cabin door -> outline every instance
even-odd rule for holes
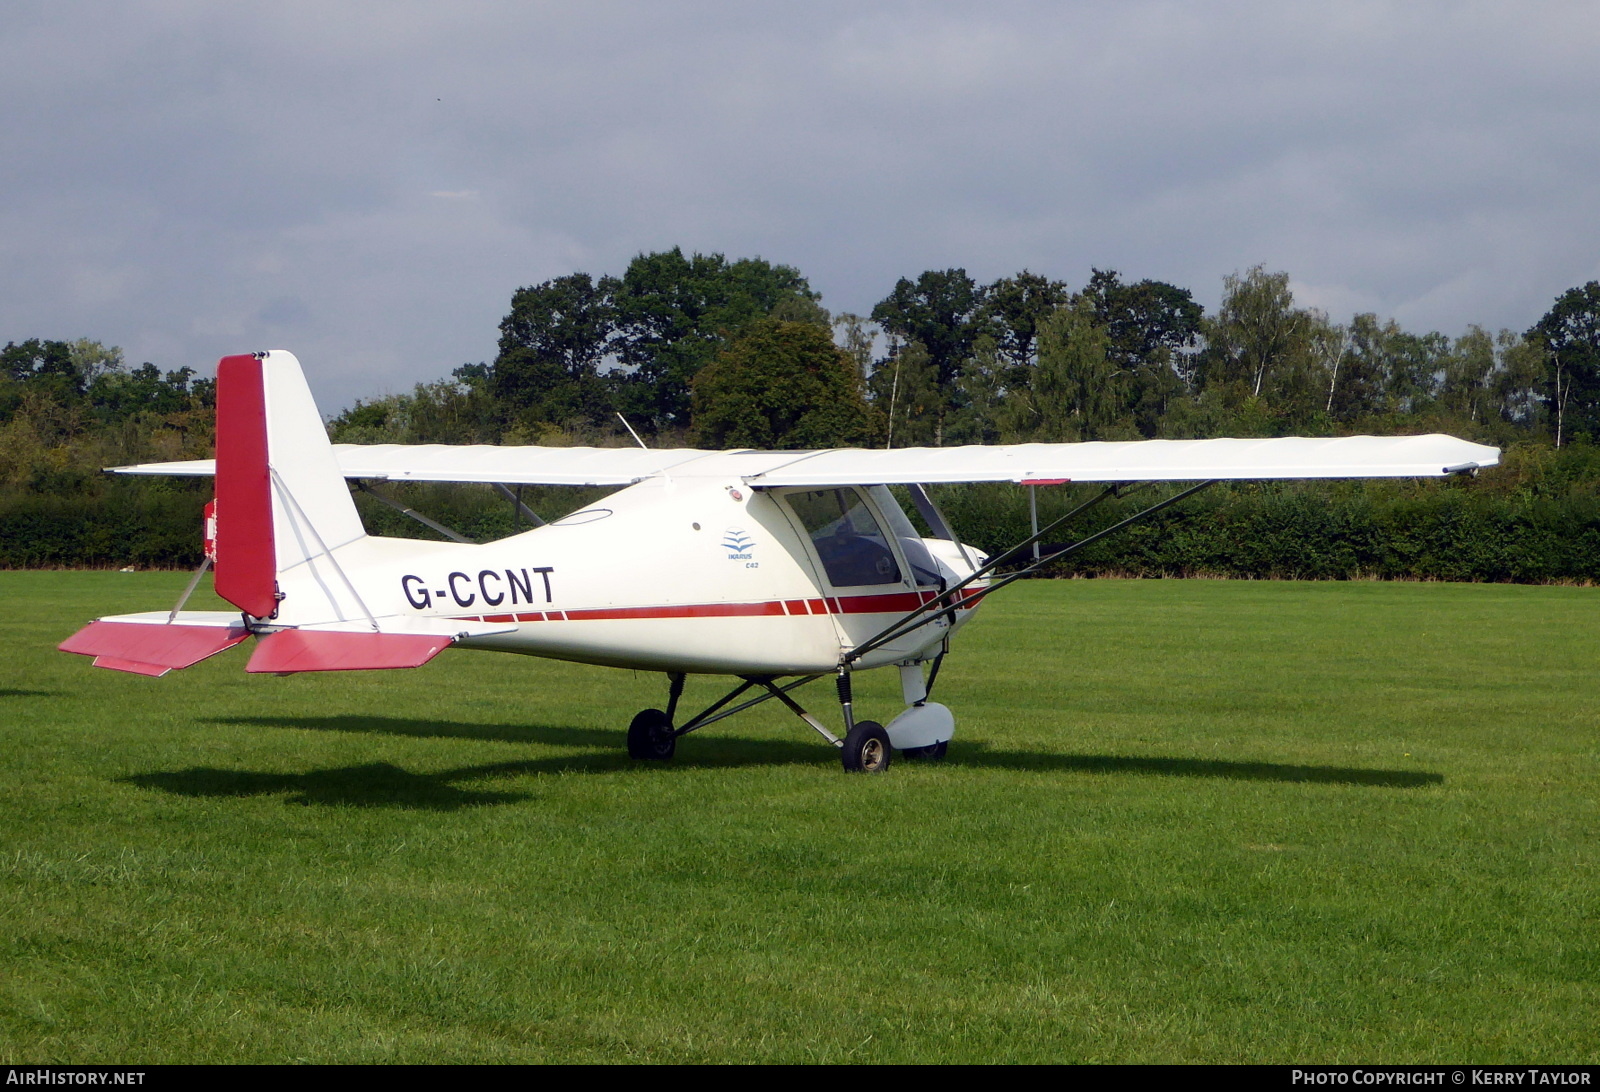
[[[939,569],[887,488],[843,486],[785,490],[777,494],[801,538],[805,541],[830,615],[834,618],[842,649],[854,648],[941,591]],[[884,650],[909,659],[943,634],[946,624],[930,624]]]

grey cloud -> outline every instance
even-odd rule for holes
[[[1259,262],[1292,272],[1299,296],[1343,319],[1358,307],[1393,315],[1412,328],[1529,325],[1562,289],[1600,274],[1593,210],[1600,171],[1594,64],[1600,28],[1584,6],[1177,4],[952,4],[272,5],[259,8],[179,3],[10,5],[0,16],[0,89],[6,97],[0,226],[0,337],[93,336],[168,367],[206,365],[227,352],[271,346],[297,350],[329,408],[493,356],[498,323],[513,288],[577,269],[619,272],[634,253],[671,245],[795,263],[836,309],[867,310],[901,276],[955,264],[987,279],[1028,267],[1081,284],[1092,265],[1175,281],[1214,303],[1224,274]]]

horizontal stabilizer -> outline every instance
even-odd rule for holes
[[[359,632],[296,629],[280,631],[261,638],[246,668],[246,672],[284,674],[297,672],[394,669],[420,667],[453,642],[454,637],[442,635]]]
[[[149,621],[103,620],[91,623],[58,646],[60,650],[95,657],[95,666],[157,676],[169,670],[185,668],[242,642],[249,634],[238,620],[232,624],[156,623]]]

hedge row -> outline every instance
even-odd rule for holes
[[[117,481],[100,491],[57,494],[26,492],[0,495],[0,568],[190,568],[200,563],[203,504],[211,497],[210,483]]]
[[[1365,578],[1534,583],[1600,581],[1600,500],[1584,494],[1557,498],[1495,495],[1438,484],[1401,490],[1382,484],[1351,487],[1309,485],[1216,487],[1082,550],[1052,568],[1060,574],[1315,579]],[[1005,488],[990,488],[945,502],[948,516],[965,538],[989,548],[1022,540],[1030,532],[1026,496],[1009,497]],[[1070,542],[1137,512],[1164,494],[1151,493],[1108,501],[1050,538]],[[1069,507],[1061,501],[1041,505],[1041,524]]]

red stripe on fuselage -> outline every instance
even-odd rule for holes
[[[779,616],[785,615],[781,601],[757,603],[703,604],[693,605],[623,608],[600,608],[569,610],[564,613],[567,620],[592,620],[662,618]]]
[[[262,361],[252,355],[223,357],[218,366],[216,424],[216,468],[217,532],[215,592],[252,617],[268,617],[276,608],[275,560],[263,368]]]
[[[560,612],[481,616],[487,622],[529,622],[555,620],[571,621],[793,616],[806,617],[798,605],[806,601],[789,601],[787,616],[784,600],[749,603],[723,603],[638,607],[577,609]],[[935,597],[932,592],[900,592],[883,594],[842,597],[828,600],[837,614],[890,614],[910,612]],[[983,593],[974,593],[962,598],[960,609],[974,608]],[[821,599],[809,601],[814,615],[829,613]],[[451,616],[460,620],[477,620],[479,616]]]

